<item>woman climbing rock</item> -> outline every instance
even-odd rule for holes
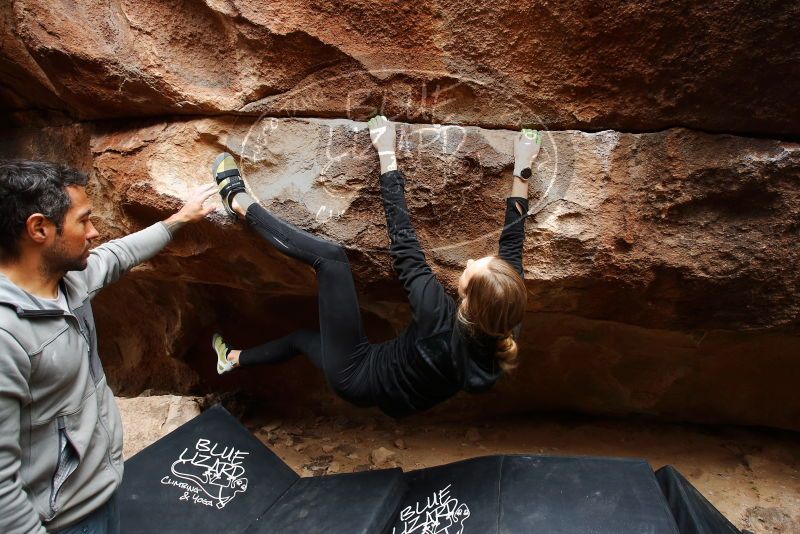
[[[395,155],[395,125],[380,115],[369,121],[370,136],[380,159],[380,185],[395,270],[407,294],[413,319],[397,338],[381,343],[370,343],[365,334],[349,262],[343,247],[308,233],[270,214],[249,195],[232,155],[225,153],[218,155],[211,169],[226,209],[232,216],[243,216],[255,231],[281,252],[313,267],[318,279],[319,331],[299,330],[251,349],[234,350],[216,333],[212,339],[217,358],[217,371],[221,374],[240,367],[283,362],[303,353],[323,372],[330,387],[341,397],[357,406],[377,406],[389,415],[400,416],[425,410],[463,390],[476,393],[491,388],[500,376],[517,365],[517,345],[515,339],[526,308],[526,292],[523,280],[522,255],[525,216],[528,210],[528,177],[542,141],[539,132],[524,129],[515,140],[515,162],[513,183],[505,208],[505,218],[497,255],[468,261],[458,281],[458,302],[448,295],[427,264],[409,216],[404,191],[405,177],[397,167]]]

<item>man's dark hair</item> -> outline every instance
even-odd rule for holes
[[[29,216],[35,213],[40,213],[55,224],[58,232],[61,231],[64,217],[71,204],[66,186],[84,186],[88,183],[86,174],[66,166],[45,162],[18,160],[0,160],[0,259],[15,259],[20,254],[19,241]]]

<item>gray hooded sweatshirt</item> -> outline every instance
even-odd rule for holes
[[[42,533],[74,524],[104,504],[119,486],[123,472],[121,419],[98,356],[96,334],[90,301],[99,290],[118,279],[124,272],[158,252],[172,238],[165,224],[158,223],[141,231],[92,249],[86,270],[68,272],[59,285],[70,311],[61,309],[51,301],[39,299],[22,290],[0,273],[0,534]]]

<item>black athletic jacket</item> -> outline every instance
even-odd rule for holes
[[[390,239],[390,253],[394,261],[394,268],[407,293],[412,310],[413,320],[403,333],[391,341],[375,345],[370,373],[375,389],[374,403],[386,413],[397,417],[424,410],[450,397],[462,389],[471,392],[485,391],[494,385],[501,373],[495,357],[496,339],[487,337],[476,337],[463,330],[456,318],[456,304],[436,278],[426,261],[409,216],[404,193],[405,178],[400,171],[390,171],[380,176],[382,197],[387,220],[387,229]],[[507,199],[504,228],[500,236],[499,257],[507,261],[523,276],[522,253],[524,238],[524,218],[514,206],[518,203],[523,214],[527,214],[528,202],[526,198],[512,197]]]

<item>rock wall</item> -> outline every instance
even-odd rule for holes
[[[166,395],[152,397],[144,396],[133,398],[116,398],[119,407],[125,433],[123,456],[128,459],[157,440],[173,431],[200,413],[200,398]]]
[[[479,0],[405,2],[401,0],[284,0],[264,3],[253,0],[83,1],[13,0],[2,8],[2,94],[13,110],[46,109],[83,119],[175,114],[257,113],[356,118],[381,107],[397,120],[517,127],[521,121],[541,123],[552,129],[604,129],[651,131],[677,125],[717,131],[800,134],[800,111],[795,104],[800,84],[800,50],[796,47],[800,4],[781,0],[699,2],[544,0],[486,2]]]
[[[377,161],[362,119],[380,109],[399,122],[398,159],[408,176],[409,207],[432,267],[451,292],[466,259],[495,252],[512,165],[512,130],[527,124],[548,130],[536,173],[524,252],[529,299],[520,368],[486,396],[458,396],[438,412],[568,410],[619,415],[640,414],[704,422],[730,422],[800,429],[800,402],[793,390],[800,375],[800,288],[798,234],[800,230],[800,117],[795,101],[800,82],[796,2],[720,2],[711,7],[679,2],[608,3],[602,10],[593,2],[461,3],[252,1],[67,3],[18,0],[0,7],[0,108],[9,126],[0,132],[0,155],[64,161],[89,172],[97,225],[104,239],[120,236],[168,216],[194,186],[208,182],[210,161],[221,149],[235,153],[255,193],[270,210],[313,233],[341,242],[349,252],[369,332],[375,341],[392,336],[409,318],[403,294],[392,273],[377,183]],[[239,344],[254,344],[315,322],[315,282],[312,270],[284,257],[218,211],[206,221],[184,232],[161,254],[100,294],[95,305],[106,369],[118,393],[135,394],[145,389],[194,394],[235,387],[258,392],[274,403],[341,409],[316,371],[304,360],[223,380],[214,374],[208,347],[211,331],[221,330]]]

